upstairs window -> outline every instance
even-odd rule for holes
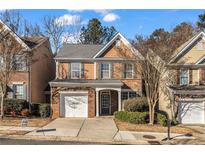
[[[134,74],[134,68],[133,64],[131,64],[127,63],[129,64],[124,64],[124,78],[128,79],[132,79]]]
[[[101,78],[104,79],[109,79],[110,77],[110,63],[102,63],[101,66]]]
[[[188,69],[181,69],[180,72],[180,85],[188,85],[189,83],[189,73]]]
[[[71,63],[71,79],[78,79],[83,78],[84,71],[83,68],[83,64],[81,63]]]
[[[19,71],[26,71],[27,69],[27,63],[24,56],[20,55],[15,55],[13,59],[13,66],[14,70]]]

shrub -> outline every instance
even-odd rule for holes
[[[171,124],[171,125],[175,126],[179,124],[178,120],[176,118],[172,119]]]
[[[149,107],[146,97],[138,97],[136,98],[130,99],[123,101],[124,105],[124,107],[125,111],[134,112],[145,112],[149,111]]]
[[[13,115],[11,116],[21,115],[21,111],[24,109],[29,109],[29,104],[26,100],[20,99],[5,99],[4,104],[4,111],[6,115]]]
[[[48,104],[39,104],[39,111],[40,117],[45,118],[50,116],[50,105]]]
[[[167,126],[167,118],[164,114],[160,113],[157,113],[157,123],[163,126]]]
[[[28,117],[29,113],[29,109],[24,109],[21,111],[21,115],[25,117]]]
[[[143,124],[147,123],[148,118],[149,114],[148,112],[132,112],[122,111],[118,111],[114,113],[114,117],[117,119],[128,122],[138,124]]]

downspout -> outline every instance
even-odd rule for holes
[[[49,82],[50,90],[50,118],[52,118],[52,113],[53,115],[52,110],[53,112],[52,107],[52,87],[50,83]]]

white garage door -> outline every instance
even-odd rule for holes
[[[184,124],[204,124],[204,116],[205,118],[204,112],[205,108],[204,110],[204,103],[202,102],[181,102],[180,105],[180,109],[179,114],[181,123]]]
[[[61,102],[61,116],[66,117],[87,117],[88,115],[88,96],[86,95],[77,95],[73,94],[75,95],[70,95],[66,96],[66,95],[61,97],[62,101]]]

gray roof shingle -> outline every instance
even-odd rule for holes
[[[100,49],[105,45],[100,45],[84,44],[64,44],[62,48],[60,49],[55,58],[91,58],[100,51]]]

